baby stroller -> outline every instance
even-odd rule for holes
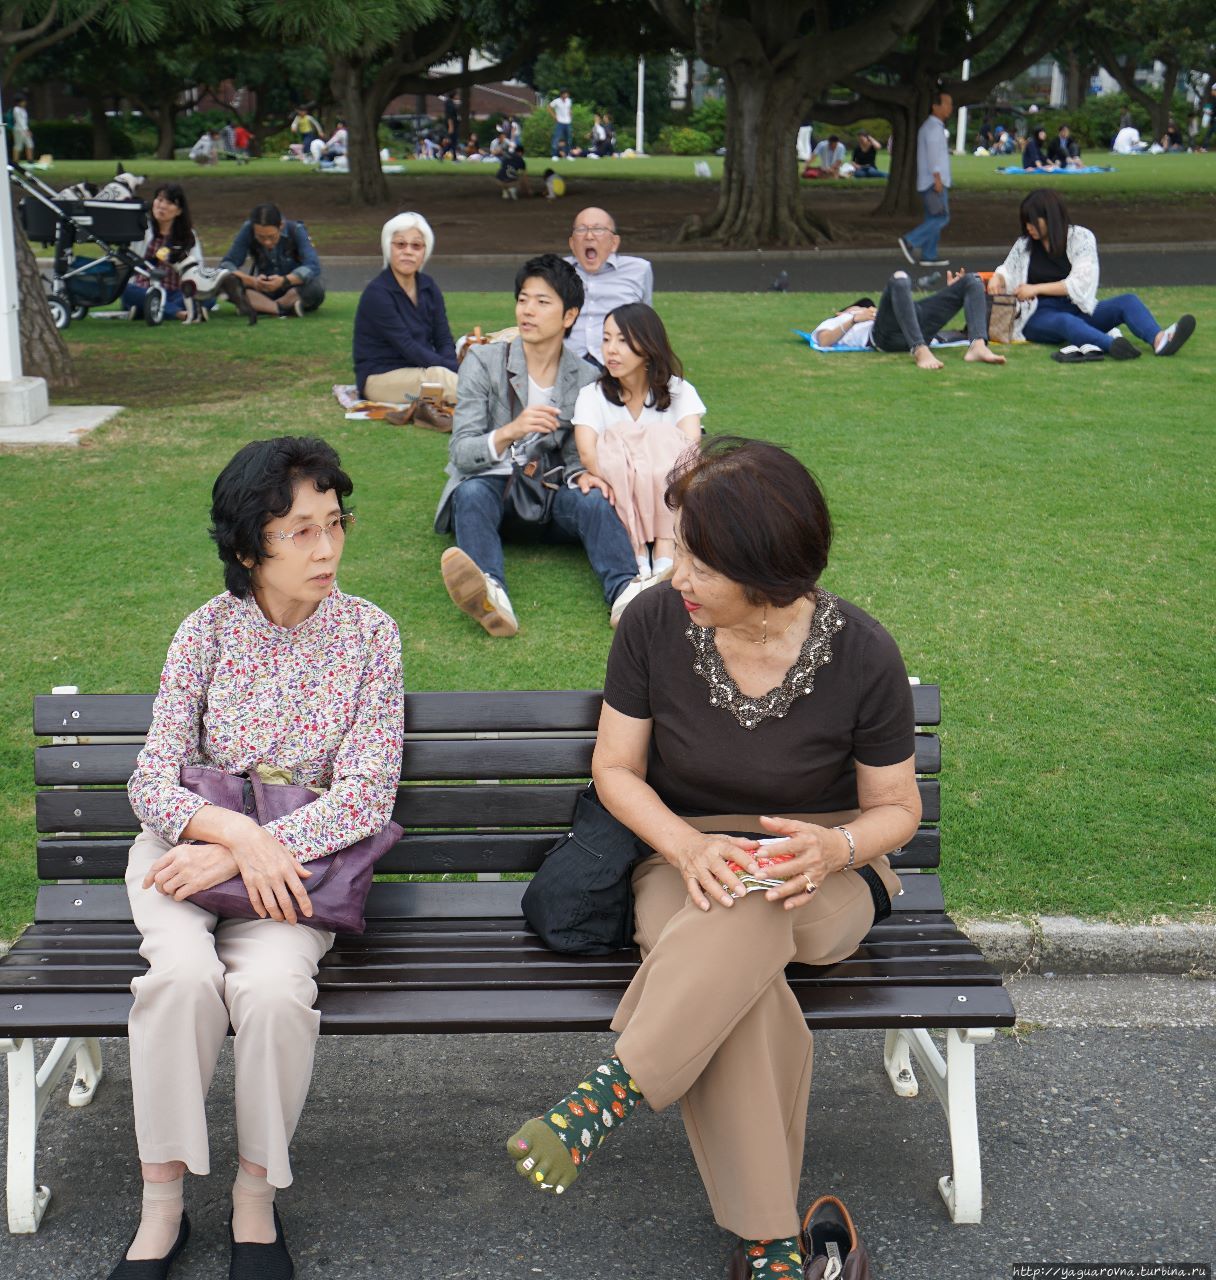
[[[151,278],[143,315],[150,326],[163,322],[166,293],[161,283],[165,274],[157,265],[146,261],[131,250],[130,243],[142,241],[147,231],[147,214],[142,201],[111,201],[65,198],[35,176],[10,162],[8,170],[11,183],[25,193],[17,206],[22,225],[29,241],[55,247],[52,271],[48,284],[48,303],[57,328],[65,330],[73,319],[83,319],[90,308],[108,305],[118,299],[136,269]],[[76,243],[95,243],[102,251],[100,258],[73,255]]]

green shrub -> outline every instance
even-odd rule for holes
[[[72,121],[39,120],[32,124],[36,153],[49,153],[57,159],[93,159],[93,133],[91,124]],[[109,128],[111,151],[115,159],[132,159],[136,154],[134,143],[129,135],[119,122],[110,119]]]
[[[233,122],[231,115],[225,111],[218,109],[207,111],[197,111],[176,116],[174,127],[175,147],[190,147],[196,142],[203,132],[212,129],[220,131]]]
[[[700,106],[689,114],[688,123],[692,128],[706,134],[710,138],[712,151],[725,145],[726,116],[727,112],[725,99],[720,97],[707,97]]]
[[[655,152],[661,154],[686,155],[705,155],[713,152],[714,146],[710,135],[697,129],[684,126],[668,126],[661,129],[653,147]]]

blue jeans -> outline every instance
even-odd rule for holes
[[[887,179],[887,174],[873,165],[859,165],[855,167],[853,176],[856,178],[872,178]]]
[[[605,600],[611,604],[637,573],[637,563],[625,528],[616,512],[598,489],[585,494],[564,485],[555,493],[552,518],[543,526],[523,523],[505,511],[504,494],[509,477],[502,475],[469,476],[456,487],[451,500],[452,525],[457,545],[487,574],[506,588],[501,531],[537,530],[543,543],[582,543],[592,567],[601,581]]]
[[[926,207],[924,221],[902,238],[909,247],[919,249],[922,259],[931,260],[938,258],[938,244],[940,233],[949,222],[948,189],[944,188],[938,197],[931,187],[919,192],[923,203]],[[931,214],[928,207],[932,199],[941,199],[942,213]]]
[[[572,144],[572,125],[568,123],[557,123],[553,129],[550,152],[551,155],[569,155]],[[564,151],[559,151],[559,143],[564,143]]]
[[[141,286],[132,281],[125,286],[120,304],[125,308],[136,307],[136,318],[143,318],[145,299],[148,291],[147,287]],[[163,316],[170,319],[186,310],[185,298],[181,290],[167,290]]]
[[[1135,335],[1151,346],[1161,327],[1148,309],[1135,294],[1129,293],[1100,301],[1092,315],[1086,316],[1070,299],[1063,297],[1040,297],[1036,309],[1024,327],[1023,335],[1028,341],[1053,345],[1075,345],[1092,344],[1108,352],[1114,340],[1107,331],[1120,324],[1127,324]]]

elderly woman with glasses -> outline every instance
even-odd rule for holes
[[[186,1243],[190,1226],[183,1209],[184,1174],[211,1171],[204,1100],[230,1023],[233,1029],[238,1170],[232,1194],[231,1277],[287,1280],[293,1268],[273,1198],[292,1181],[288,1147],[307,1096],[318,1027],[315,974],[335,935],[309,925],[308,863],[379,831],[392,815],[404,736],[400,640],[395,622],[373,604],[338,590],[337,575],[353,513],[345,507],[353,486],[332,447],[317,438],[281,437],[246,444],[223,470],[213,487],[211,517],[227,589],[184,619],[169,647],[149,731],[129,784],[131,806],[143,826],[128,855],[127,889],[148,972],[134,980],[129,1036],[136,1135],[144,1179],[141,1224],[110,1280],[161,1280]],[[234,774],[263,773],[319,790],[318,800],[266,825],[206,802],[179,783],[186,765],[205,765]],[[222,920],[187,899],[240,874],[258,918]]]
[[[617,253],[621,242],[614,219],[603,209],[589,206],[576,216],[569,241],[571,255],[566,260],[573,265],[583,284],[584,304],[565,343],[571,350],[601,370],[604,321],[610,312],[629,303],[653,304],[653,269],[647,260]]]
[[[433,279],[422,271],[434,250],[434,233],[423,215],[408,211],[392,218],[382,227],[381,240],[384,268],[364,289],[356,313],[353,342],[353,358],[359,394],[371,400],[396,403],[419,397],[424,383],[437,383],[443,386],[443,400],[456,402],[457,357],[441,291]]]

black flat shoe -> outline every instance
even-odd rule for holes
[[[1165,330],[1166,339],[1155,353],[1159,356],[1172,356],[1181,348],[1194,332],[1196,327],[1196,321],[1194,315],[1184,314],[1179,320]]]
[[[190,1234],[190,1224],[187,1215],[183,1213],[177,1239],[170,1251],[164,1258],[156,1259],[128,1260],[124,1254],[123,1258],[110,1274],[108,1280],[163,1280],[167,1277],[172,1264],[187,1242]],[[134,1236],[126,1248],[129,1249],[134,1240]]]
[[[276,1206],[273,1210],[276,1233],[276,1240],[270,1244],[235,1242],[230,1219],[230,1239],[231,1255],[229,1280],[290,1280],[294,1273],[294,1265],[286,1246],[282,1223]]]
[[[1139,358],[1142,353],[1127,339],[1121,336],[1113,339],[1109,352],[1110,357],[1116,360],[1129,360]]]

